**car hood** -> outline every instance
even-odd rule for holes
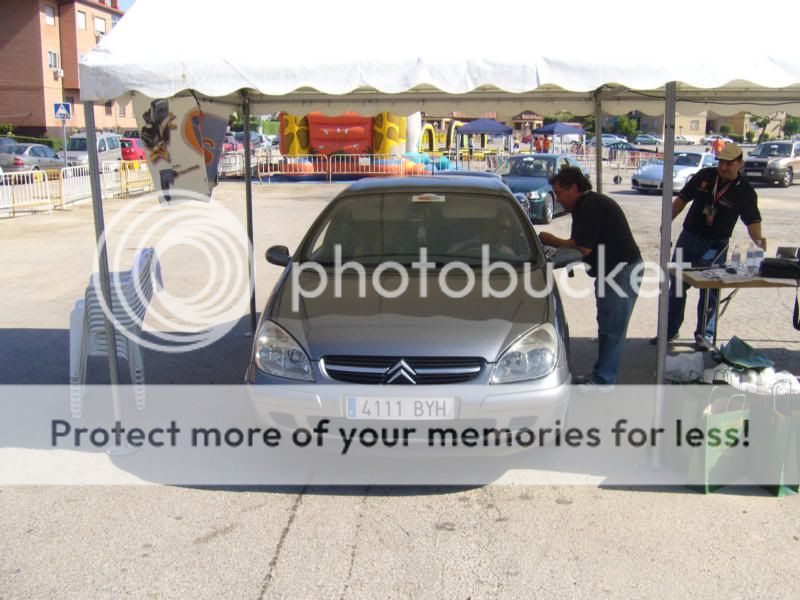
[[[369,276],[365,298],[358,298],[358,282],[356,277],[343,276],[341,297],[335,298],[333,283],[318,298],[300,297],[297,311],[292,310],[292,292],[291,277],[286,278],[266,316],[286,329],[307,351],[313,361],[327,355],[431,356],[480,356],[488,362],[494,362],[502,350],[531,327],[553,319],[550,297],[534,298],[524,290],[522,273],[517,287],[507,298],[481,297],[481,272],[475,271],[475,287],[468,296],[458,299],[446,296],[438,285],[438,274],[431,273],[426,277],[428,288],[427,298],[420,298],[420,277],[409,274],[408,291],[398,298],[391,299],[379,296],[373,289]],[[530,288],[544,290],[545,280],[543,269],[531,269]],[[315,274],[306,272],[298,276],[302,289],[313,290],[319,280]],[[447,282],[455,290],[463,289],[467,280],[463,275],[452,275]],[[493,276],[489,279],[496,290],[503,290],[508,282],[508,276]],[[395,275],[381,277],[381,283],[389,290],[397,288],[399,278]]]
[[[501,178],[505,184],[510,188],[512,192],[516,192],[525,193],[531,191],[549,191],[550,187],[547,178],[543,177],[515,176],[505,176]]]
[[[663,175],[663,165],[647,165],[640,169],[637,175],[643,178],[660,181]],[[674,166],[674,179],[686,177],[697,171],[699,167],[682,165],[680,166]]]

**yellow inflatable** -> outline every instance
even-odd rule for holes
[[[288,113],[282,112],[280,116],[280,150],[283,155],[291,156],[308,155],[310,147],[310,141],[308,124],[308,120],[306,116],[299,117]]]
[[[380,155],[393,155],[400,156],[405,152],[406,138],[406,117],[402,117],[391,114],[387,112],[383,112],[376,115],[373,120],[373,153]]]
[[[437,151],[437,135],[433,126],[429,123],[423,125],[420,137],[419,148],[418,147],[419,152],[433,152]]]

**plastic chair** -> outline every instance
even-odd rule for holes
[[[136,338],[141,336],[143,323],[146,311],[154,292],[163,288],[159,261],[153,248],[143,248],[137,253],[131,271],[110,273],[111,303],[113,314],[118,323],[115,329],[117,356],[128,362],[137,408],[141,410],[145,408],[144,367],[141,350]],[[82,417],[88,356],[106,356],[108,351],[108,341],[106,336],[104,314],[100,299],[100,290],[95,288],[95,281],[99,286],[99,277],[95,273],[90,279],[83,299],[77,301],[70,315],[70,405],[72,417],[78,418]]]

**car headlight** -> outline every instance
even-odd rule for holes
[[[490,381],[493,384],[500,384],[524,381],[543,377],[552,371],[556,365],[558,354],[558,336],[553,324],[547,323],[538,326],[527,332],[511,345],[500,357],[495,364]]]
[[[526,195],[529,200],[535,200],[539,198],[541,194],[537,191],[529,191]]]
[[[308,356],[298,343],[283,328],[271,321],[265,321],[259,329],[255,345],[254,359],[257,367],[262,371],[268,374],[286,378],[304,381],[315,381]]]

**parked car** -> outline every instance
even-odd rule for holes
[[[234,135],[232,134],[225,134],[223,139],[222,150],[224,152],[233,152],[239,149],[239,145]]]
[[[123,132],[122,137],[122,138],[126,138],[130,139],[133,138],[137,138],[137,139],[141,137],[140,132],[138,129],[128,129]]]
[[[603,146],[607,147],[611,144],[622,142],[626,144],[628,140],[623,136],[620,136],[615,134],[601,134],[601,141]],[[592,147],[596,146],[595,138],[590,138],[586,143],[587,147]]]
[[[10,137],[3,136],[1,137],[0,138],[0,152],[2,152],[2,148],[5,146],[15,145],[19,143],[14,139]]]
[[[64,166],[63,161],[50,147],[40,144],[25,143],[21,144],[5,145],[0,148],[0,164],[5,172],[25,171],[53,169],[59,169]]]
[[[676,135],[674,139],[674,145],[694,145],[696,142],[692,139],[682,135]]]
[[[250,142],[251,150],[258,148],[262,146],[264,142],[261,137],[261,135],[250,131]],[[243,149],[244,145],[244,132],[236,132],[234,136],[237,143],[237,149]]]
[[[800,142],[783,141],[761,143],[746,157],[743,169],[744,175],[748,180],[775,183],[787,188],[792,184],[795,173],[800,172]]]
[[[550,223],[554,216],[565,210],[557,200],[548,179],[558,170],[567,166],[575,166],[583,169],[579,162],[567,155],[549,154],[524,154],[510,157],[501,163],[494,172],[499,175],[513,193],[522,193],[527,197],[530,203],[530,210],[529,215],[532,221],[543,223]]]
[[[701,139],[701,143],[705,144],[709,144],[713,143],[717,139],[721,138],[723,142],[728,143],[732,143],[733,141],[732,139],[718,134],[709,134]]]
[[[127,161],[138,160],[146,160],[146,151],[140,138],[122,138],[120,141],[122,159]]]
[[[104,133],[97,133],[97,150],[100,163],[111,161],[122,161],[122,155],[119,135],[115,134],[103,132]],[[69,166],[84,166],[88,164],[87,138],[86,133],[79,133],[72,136],[68,141],[66,153]],[[59,156],[63,156],[63,151]]]
[[[458,170],[443,171],[438,177],[477,177],[492,178],[499,181],[503,181],[501,177],[498,173],[480,171]],[[531,209],[530,201],[524,193],[514,193],[514,195],[524,212],[530,219]]]
[[[683,152],[675,154],[672,174],[673,180],[673,189],[676,194],[682,189],[690,177],[703,168],[716,165],[716,158],[710,153],[692,153]],[[663,159],[654,159],[641,166],[632,177],[632,187],[640,193],[655,192],[660,192],[663,188],[664,163]]]
[[[634,144],[649,145],[663,145],[663,139],[652,134],[640,134],[635,137]]]
[[[352,185],[331,201],[311,226],[293,256],[285,246],[272,246],[267,252],[267,261],[284,269],[262,313],[245,379],[254,408],[267,422],[285,430],[312,428],[326,418],[334,435],[338,427],[382,427],[414,424],[420,443],[426,441],[426,427],[497,427],[517,431],[526,426],[551,427],[565,416],[570,394],[569,335],[565,313],[556,286],[547,293],[530,294],[519,284],[505,298],[488,297],[478,285],[466,288],[464,271],[442,270],[456,262],[480,270],[483,245],[489,246],[490,261],[504,261],[522,273],[527,264],[536,290],[543,292],[547,259],[535,232],[505,185],[490,177],[425,177],[364,179]],[[426,293],[422,293],[414,270],[413,283],[397,294],[399,273],[384,268],[388,261],[411,269],[425,247],[428,262],[436,265],[424,271]],[[343,262],[361,264],[370,282],[361,294],[358,269],[348,268],[339,287],[333,284],[337,251]],[[297,272],[299,265],[315,263],[331,283],[320,288],[320,270]],[[508,286],[508,273],[492,272],[486,279]],[[556,257],[550,261],[557,268],[575,257]],[[296,283],[315,292],[297,297]],[[390,299],[380,289],[395,291]]]

